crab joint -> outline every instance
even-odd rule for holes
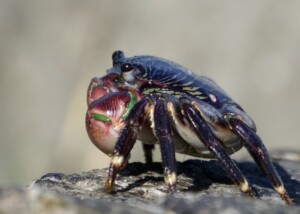
[[[169,173],[171,172],[165,172],[164,178],[165,182],[167,185],[172,186],[176,184],[177,176],[175,172]]]
[[[107,180],[104,187],[105,192],[108,192],[109,193],[113,191],[113,184],[112,180]]]
[[[245,181],[239,184],[239,186],[242,192],[248,192],[250,189],[248,182],[245,180]]]
[[[281,197],[286,203],[290,205],[293,204],[293,200],[290,198],[285,189],[283,185],[278,185],[280,186],[274,186],[274,188],[276,191],[277,192],[278,192]]]
[[[123,165],[124,161],[124,156],[120,155],[116,155],[112,157],[112,163],[114,167],[119,168]]]
[[[286,191],[285,190],[283,186],[281,185],[279,186],[275,186],[274,189],[280,194],[285,194]]]
[[[230,120],[236,115],[229,113],[228,113],[224,115],[224,118],[226,123],[231,130],[232,128],[232,124],[231,126]]]
[[[251,197],[254,197],[255,196],[250,187],[247,181],[247,180],[242,181],[244,182],[239,183],[239,187],[242,192]]]

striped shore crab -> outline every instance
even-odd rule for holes
[[[260,138],[256,133],[256,127],[253,121],[238,104],[233,101],[217,84],[207,77],[197,75],[184,67],[168,60],[152,56],[142,56],[126,57],[122,51],[115,51],[112,56],[113,67],[107,70],[107,74],[100,78],[92,79],[88,91],[88,108],[86,116],[86,125],[88,134],[92,142],[102,151],[112,157],[108,172],[108,176],[105,186],[107,192],[113,191],[113,186],[117,173],[126,165],[133,147],[137,140],[142,141],[147,163],[152,161],[152,151],[154,144],[158,143],[160,147],[165,181],[171,193],[176,193],[176,167],[175,152],[203,158],[217,159],[234,183],[242,192],[251,197],[255,195],[243,174],[232,159],[229,156],[243,147],[247,149],[258,165],[271,181],[275,190],[286,204],[292,204],[292,200],[285,189],[280,177],[273,165],[266,149]]]

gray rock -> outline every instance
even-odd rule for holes
[[[163,179],[161,163],[146,164],[140,163],[132,163],[120,173],[115,183],[115,190],[114,194],[108,194],[103,191],[104,182],[107,174],[107,169],[97,169],[82,173],[66,175],[59,173],[50,173],[43,176],[26,188],[9,188],[0,190],[0,213],[32,213],[36,212],[51,213],[229,213],[233,214],[238,213],[300,213],[300,165],[298,161],[281,160],[279,159],[275,165],[284,182],[289,194],[294,200],[295,206],[286,206],[272,188],[269,181],[253,162],[241,161],[238,165],[252,185],[257,194],[257,199],[251,199],[243,195],[231,182],[224,171],[216,161],[189,160],[178,164],[178,195],[174,197],[168,195],[168,191]]]

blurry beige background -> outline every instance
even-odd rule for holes
[[[84,120],[86,107],[86,89],[92,77],[103,75],[106,69],[111,67],[111,55],[114,50],[121,49],[129,56],[141,54],[151,54],[174,60],[199,73],[213,78],[237,101],[241,104],[257,123],[259,133],[270,150],[277,148],[299,149],[300,69],[300,1],[207,1],[105,1],[66,1],[0,0],[0,94],[1,98],[0,119],[0,185],[26,184],[48,172],[78,172],[107,166],[109,159],[91,144],[86,133]],[[133,160],[142,160],[141,156],[133,154]],[[136,146],[133,153],[142,153]]]

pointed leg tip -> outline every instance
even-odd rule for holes
[[[281,197],[284,202],[288,205],[293,205],[294,204],[292,199],[285,191],[285,194],[280,194]]]
[[[245,194],[249,197],[253,199],[257,197],[256,196],[254,192],[250,189],[249,191],[245,192]]]
[[[107,180],[104,187],[104,191],[108,193],[111,193],[113,190],[113,184],[111,180]]]
[[[280,186],[275,186],[274,188],[278,194],[279,194],[282,199],[287,205],[291,205],[293,204],[293,200],[291,198],[288,194],[286,190],[283,185],[278,185]]]
[[[169,186],[169,191],[170,189],[171,194],[176,193],[176,188],[177,176],[176,172],[165,172],[164,179],[166,184]]]
[[[245,180],[239,184],[239,187],[241,191],[249,197],[252,198],[256,198],[256,195],[255,194],[249,185],[247,181],[248,180]]]

